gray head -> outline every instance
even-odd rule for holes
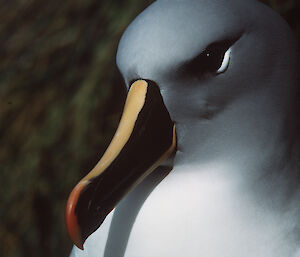
[[[297,66],[298,56],[297,42],[285,21],[268,7],[255,0],[161,0],[155,2],[135,19],[128,28],[121,39],[117,55],[117,63],[128,87],[133,80],[140,78],[152,80],[159,85],[166,105],[178,129],[178,151],[195,152],[192,146],[206,146],[204,151],[199,150],[204,158],[213,157],[219,152],[224,152],[224,148],[234,145],[237,153],[247,144],[247,151],[255,151],[261,148],[266,142],[270,144],[274,143],[270,137],[279,137],[279,133],[295,134],[298,129],[295,123],[297,112],[295,111],[298,93],[299,78]],[[208,137],[210,142],[205,143]]]

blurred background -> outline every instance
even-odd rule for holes
[[[44,1],[40,0],[2,0],[0,10],[0,161],[0,256],[7,257],[40,256],[67,256],[72,246],[65,229],[64,220],[64,210],[67,197],[80,178],[94,166],[103,153],[115,131],[126,94],[121,77],[115,65],[115,55],[119,39],[125,28],[136,15],[153,1],[147,0],[125,0],[121,1],[101,0]],[[300,4],[298,0],[263,0],[285,18],[300,40]]]

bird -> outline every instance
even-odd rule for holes
[[[157,0],[134,19],[121,37],[117,52],[117,65],[124,79],[128,94],[120,124],[110,145],[102,158],[91,172],[80,181],[70,194],[66,209],[67,230],[75,245],[70,256],[109,257],[180,257],[184,256],[195,257],[300,257],[300,216],[299,85],[299,44],[286,22],[276,13],[258,0]]]

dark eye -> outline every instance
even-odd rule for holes
[[[214,43],[210,45],[196,57],[184,65],[184,71],[198,76],[205,74],[217,74],[225,72],[229,66],[231,49],[230,48],[233,42],[227,41],[222,41],[220,42]]]

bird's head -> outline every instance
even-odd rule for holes
[[[181,161],[194,161],[200,158],[214,158],[218,153],[226,152],[225,147],[233,147],[232,141],[239,141],[236,152],[241,151],[242,145],[248,147],[256,141],[261,142],[263,135],[274,129],[273,124],[266,124],[266,117],[278,119],[282,118],[281,114],[291,107],[291,96],[296,90],[297,73],[295,67],[297,58],[294,56],[297,48],[296,43],[286,24],[274,13],[265,6],[254,0],[241,1],[237,0],[160,0],[151,5],[135,19],[127,29],[120,41],[117,56],[117,64],[123,76],[128,89],[128,95],[119,127],[112,142],[103,157],[91,172],[79,182],[72,192],[67,203],[66,220],[69,233],[75,244],[81,248],[87,237],[98,228],[109,213],[126,193],[175,152],[177,135],[178,152],[182,153]],[[261,126],[265,129],[257,130]]]

